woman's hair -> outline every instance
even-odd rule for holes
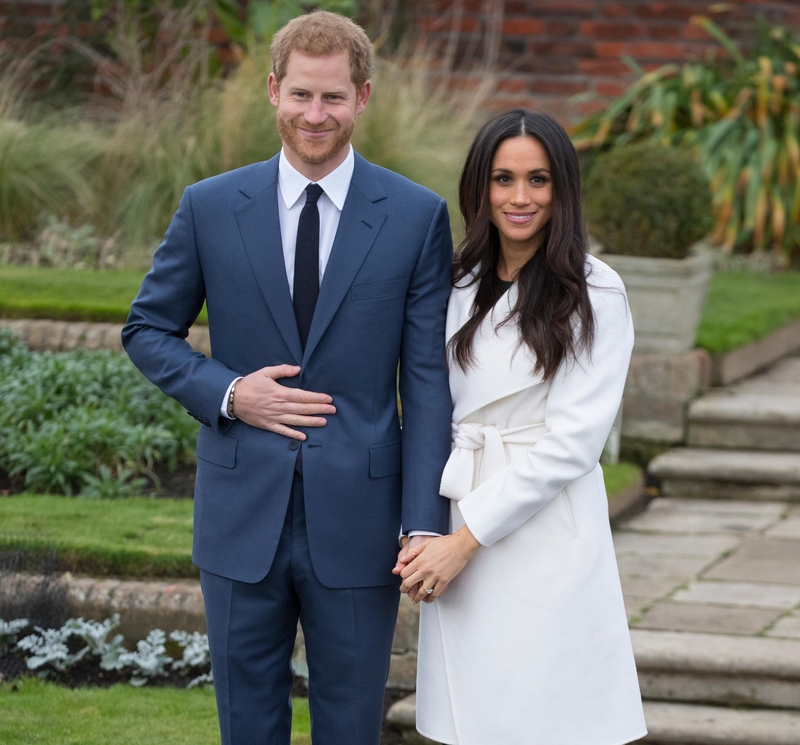
[[[336,13],[325,11],[315,11],[292,20],[275,34],[270,47],[273,71],[279,84],[285,76],[291,51],[298,51],[313,57],[326,56],[347,52],[350,60],[351,80],[357,89],[361,89],[370,76],[372,70],[374,54],[373,47],[365,31],[358,25],[349,19]]]
[[[481,323],[502,294],[502,285],[497,275],[500,242],[498,230],[491,220],[489,194],[494,157],[501,143],[514,137],[532,137],[543,146],[549,158],[552,183],[552,217],[545,227],[543,241],[532,257],[521,269],[516,278],[518,293],[516,303],[502,324],[516,321],[520,330],[520,343],[528,346],[537,357],[533,373],[542,373],[545,380],[551,379],[564,361],[591,347],[594,336],[594,318],[588,294],[585,267],[587,241],[581,207],[580,168],[576,152],[563,128],[551,117],[543,113],[514,109],[494,117],[481,128],[469,151],[459,185],[460,208],[466,224],[466,237],[460,246],[453,267],[453,284],[470,277],[466,285],[478,284],[472,316],[449,342],[449,352],[464,371],[474,360],[473,338]]]

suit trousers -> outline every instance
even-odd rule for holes
[[[399,599],[398,584],[360,588],[330,588],[321,584],[313,570],[307,536],[302,475],[295,473],[292,492],[274,562],[266,578],[250,585],[200,570],[221,734],[222,745],[289,745],[291,729],[290,692],[293,680],[291,665],[298,619],[304,632],[309,678],[309,703],[314,745],[379,745],[384,697]]]

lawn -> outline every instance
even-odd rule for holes
[[[216,745],[220,742],[213,690],[182,690],[167,688],[133,688],[122,684],[108,689],[88,688],[75,690],[34,679],[25,679],[13,686],[9,683],[0,685],[0,742],[18,745],[145,745]],[[310,745],[310,725],[306,699],[295,699],[292,745]]]
[[[767,335],[800,316],[800,271],[768,274],[743,272],[728,272],[715,274],[712,278],[707,302],[697,336],[697,345],[713,353],[723,353],[742,347]]]
[[[92,271],[61,270],[36,267],[0,266],[0,317],[33,318],[48,318],[70,320],[124,322],[143,275],[141,271],[124,270]],[[697,345],[715,353],[723,353],[755,341],[800,316],[800,271],[770,274],[735,272],[718,273],[713,276],[708,299],[697,337]],[[197,322],[207,323],[205,308]]]
[[[169,499],[135,498],[112,500],[90,500],[57,496],[24,494],[0,499],[0,551],[22,544],[34,552],[57,549],[60,561],[71,571],[100,576],[173,577],[197,577],[197,570],[191,563],[192,517],[193,501],[188,499],[173,500]],[[609,499],[635,483],[640,477],[640,468],[624,463],[604,466],[604,476]]]
[[[63,270],[26,266],[0,265],[0,317],[15,318],[43,318],[65,320],[124,323],[131,304],[138,290],[145,272],[138,270]],[[207,323],[204,308],[197,322]]]
[[[20,539],[33,551],[57,548],[60,559],[70,571],[101,575],[152,577],[196,577],[198,572],[191,562],[192,520],[193,500],[134,498],[115,500],[90,500],[63,497],[28,494],[0,499],[0,523],[3,527],[0,537],[0,551],[4,548],[3,543]]]
[[[628,463],[610,464],[603,465],[604,480],[609,501],[618,495],[641,480],[642,476],[642,471],[638,466]]]

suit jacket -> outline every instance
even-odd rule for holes
[[[320,581],[328,587],[360,587],[392,584],[399,529],[448,532],[448,503],[438,495],[441,472],[450,452],[450,398],[445,353],[445,322],[452,248],[446,202],[433,193],[356,155],[353,177],[323,280],[306,348],[302,350],[286,276],[278,213],[278,157],[202,181],[187,189],[130,312],[122,337],[126,351],[145,376],[186,408],[202,425],[198,436],[193,561],[204,570],[244,582],[259,582],[270,569],[287,509],[298,446],[302,448],[308,538],[313,566]],[[218,415],[226,389],[235,377],[278,364],[300,364],[301,375],[280,380],[283,385],[331,394],[337,409],[325,428],[308,428],[304,444]],[[207,304],[212,357],[195,352],[185,339],[205,300]],[[398,379],[403,412],[402,432],[397,411]]]

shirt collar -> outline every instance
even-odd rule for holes
[[[317,182],[340,212],[343,208],[353,175],[355,160],[352,145],[350,145],[346,158],[336,169]],[[311,181],[292,166],[286,157],[283,149],[281,149],[279,161],[278,176],[279,188],[285,205],[288,210],[296,204]]]

